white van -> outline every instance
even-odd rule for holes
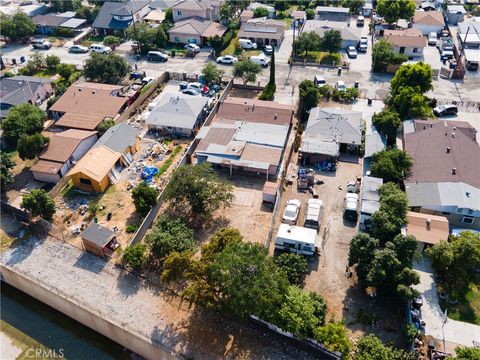
[[[110,53],[112,50],[111,48],[102,44],[93,44],[90,46],[90,50],[93,52],[99,53],[106,54]]]
[[[309,199],[307,202],[307,206],[305,214],[304,227],[314,229],[318,232],[320,228],[321,215],[323,206],[322,200],[316,199]]]
[[[247,49],[257,49],[257,44],[254,42],[248,39],[239,39],[238,41],[242,48]]]
[[[259,55],[257,56],[251,56],[250,59],[253,62],[257,64],[262,66],[263,67],[268,67],[269,63],[269,58],[263,55]]]
[[[281,224],[275,239],[275,248],[278,249],[308,256],[315,255],[317,247],[315,245],[317,232],[313,229],[297,226],[293,226],[286,224]]]

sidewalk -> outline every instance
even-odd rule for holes
[[[460,345],[472,347],[474,341],[480,341],[480,326],[468,323],[458,321],[448,318],[445,324],[443,325],[444,314],[439,306],[437,290],[434,280],[433,270],[428,260],[424,259],[419,263],[414,263],[413,268],[420,274],[420,284],[413,287],[420,292],[424,301],[422,308],[422,318],[426,323],[425,334],[435,337],[435,338]]]

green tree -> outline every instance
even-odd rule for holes
[[[8,113],[2,124],[3,134],[4,138],[8,144],[16,147],[18,141],[22,135],[32,135],[41,132],[43,129],[43,125],[47,118],[46,113],[37,107],[28,103],[13,106]]]
[[[380,244],[378,240],[365,233],[360,232],[360,233],[352,238],[350,245],[348,262],[350,267],[356,265],[356,272],[360,286],[365,289],[368,285],[367,278],[369,272],[375,255],[375,251],[379,246]]]
[[[417,360],[419,357],[418,353],[414,352],[409,352],[384,345],[375,335],[371,334],[360,339],[357,344],[356,354],[354,358],[356,360],[371,360],[375,359],[390,360]]]
[[[33,189],[30,193],[23,196],[21,204],[22,208],[30,212],[33,217],[39,216],[48,221],[52,220],[53,216],[55,213],[55,202],[45,190],[41,189]]]
[[[116,36],[111,35],[107,35],[103,40],[103,43],[108,46],[110,46],[114,49],[122,43],[122,39]]]
[[[318,88],[313,81],[309,80],[303,80],[299,86],[299,96],[300,98],[299,103],[299,107],[301,111],[301,119],[305,121],[308,117],[308,114],[311,109],[312,108],[317,106],[319,101],[320,96]]]
[[[45,59],[45,61],[47,68],[51,71],[52,71],[56,70],[61,61],[59,57],[55,55],[47,55]]]
[[[228,26],[234,18],[235,16],[235,10],[233,6],[230,3],[226,2],[227,3],[223,3],[220,7],[219,14],[219,19],[222,24],[226,26]]]
[[[325,32],[320,44],[320,48],[324,51],[328,51],[330,54],[335,53],[339,51],[341,47],[342,39],[340,30],[330,30]]]
[[[311,297],[309,293],[302,290],[299,287],[290,285],[288,289],[282,304],[278,312],[278,320],[277,324],[284,330],[291,333],[300,338],[310,337],[318,326],[323,323],[324,319],[316,316],[316,307],[312,297]]]
[[[342,2],[342,6],[347,7],[349,7],[350,13],[353,14],[359,14],[363,7],[365,3],[363,0],[345,0]]]
[[[258,74],[262,72],[261,66],[255,63],[248,59],[249,60],[245,60],[239,61],[234,65],[233,74],[234,77],[242,79],[244,85],[250,82],[255,82]]]
[[[372,122],[380,134],[384,135],[387,139],[387,146],[391,146],[395,144],[397,135],[398,129],[401,124],[401,120],[398,114],[390,110],[385,110],[378,113],[374,114],[372,118]]]
[[[38,50],[34,50],[28,63],[30,63],[33,69],[34,67],[35,71],[37,71],[42,68],[43,68],[47,65],[45,55]],[[57,59],[53,58],[53,62]]]
[[[164,199],[175,203],[175,205],[189,205],[192,213],[198,216],[205,217],[210,217],[213,212],[221,207],[229,206],[230,203],[234,198],[232,185],[222,181],[215,173],[211,171],[211,164],[205,163],[194,165],[188,165],[180,167],[173,173],[170,181],[164,191]]]
[[[348,332],[345,326],[342,322],[333,322],[333,321],[322,327],[317,327],[314,331],[314,339],[318,341],[324,345],[332,351],[339,351],[347,359],[350,349],[350,342],[348,336]]]
[[[427,118],[432,116],[432,110],[429,105],[427,99],[424,95],[419,92],[419,87],[413,88],[410,86],[401,86],[397,91],[396,95],[390,97],[393,101],[393,108],[397,111],[399,115],[402,119],[419,118]]]
[[[6,191],[7,186],[14,182],[14,179],[11,170],[15,167],[15,163],[12,158],[10,154],[0,150],[0,190],[2,193]]]
[[[31,160],[36,158],[48,144],[50,140],[48,137],[46,137],[39,133],[31,135],[22,135],[18,141],[17,148],[19,156],[22,160],[30,159]]]
[[[394,50],[392,43],[387,39],[381,39],[373,44],[372,57],[372,64],[373,72],[382,72],[386,71],[388,65],[397,65],[407,61],[408,60],[408,56],[404,54],[397,54]]]
[[[218,68],[215,64],[211,63],[207,63],[203,68],[202,73],[203,73],[206,84],[209,85],[213,83],[217,83],[216,84],[220,83],[222,78],[224,74],[224,71]]]
[[[29,16],[27,16],[24,12],[20,11],[15,13],[11,18],[3,14],[4,13],[0,14],[0,34],[10,41],[15,42],[27,39],[35,33],[36,29],[35,25]]]
[[[283,253],[275,259],[277,266],[285,272],[287,276],[289,283],[293,285],[302,285],[306,275],[308,266],[307,261],[304,256],[298,254],[292,253]]]
[[[386,182],[394,182],[401,184],[404,177],[408,175],[412,167],[413,163],[412,158],[405,152],[399,149],[393,148],[395,149],[388,149],[378,152],[373,155],[371,171],[372,176],[382,178]]]
[[[274,5],[276,11],[280,11],[281,12],[287,10],[288,6],[288,2],[285,0],[275,0]]]
[[[175,219],[166,215],[160,217],[155,226],[146,238],[146,242],[151,245],[152,254],[158,259],[164,258],[173,252],[178,252],[180,253],[193,250],[195,245],[193,230],[188,227],[181,219]]]
[[[138,42],[140,53],[145,54],[151,50],[165,47],[167,41],[167,37],[163,28],[159,26],[155,28],[151,28],[147,23],[144,22],[138,23],[133,24],[126,29],[127,37],[130,39]]]
[[[447,360],[454,360],[452,359],[459,360],[480,360],[480,349],[478,348],[460,347],[456,347],[455,349],[456,357],[448,357]]]
[[[181,252],[173,251],[166,256],[163,263],[161,276],[161,280],[168,283],[174,281],[176,281],[184,277],[186,272],[192,265],[192,252],[188,251]]]
[[[426,63],[422,62],[417,62],[419,63],[404,65],[400,66],[395,75],[391,81],[390,86],[392,96],[397,95],[402,87],[410,87],[415,89],[421,94],[433,89],[432,80],[432,69],[430,65]]]
[[[129,72],[129,65],[125,58],[113,53],[107,55],[98,53],[92,53],[90,57],[86,60],[84,68],[84,74],[86,78],[92,81],[97,81],[103,83],[117,83]]]
[[[113,127],[116,123],[114,119],[110,118],[106,118],[98,125],[97,130],[99,134],[99,136],[102,136],[109,128]]]
[[[86,19],[88,23],[93,23],[93,22],[98,14],[99,10],[99,7],[91,8],[88,6],[80,6],[76,11],[75,17],[79,18]]]
[[[57,71],[60,76],[64,79],[68,81],[69,80],[71,75],[75,72],[75,69],[73,65],[69,64],[64,64],[62,63],[57,66]]]
[[[137,243],[138,244],[131,245],[126,248],[122,256],[122,262],[136,270],[141,269],[144,264],[146,263],[147,259],[146,253],[147,247],[146,245]]]
[[[298,37],[296,41],[296,48],[300,53],[305,51],[305,57],[307,57],[309,51],[319,51],[321,46],[322,40],[320,36],[315,32],[302,32]]]
[[[404,19],[408,20],[415,14],[416,5],[413,0],[378,0],[376,9],[378,14],[379,15],[384,18],[387,23],[392,24],[396,22],[400,19]]]
[[[263,7],[258,7],[254,10],[253,17],[255,18],[268,17],[268,9]]]
[[[150,210],[157,202],[158,193],[156,189],[142,182],[135,187],[132,191],[132,196],[136,211],[143,216],[147,214]]]
[[[202,246],[201,251],[202,259],[205,261],[209,261],[213,260],[214,256],[219,253],[223,251],[226,247],[242,242],[243,238],[241,234],[238,229],[228,228],[223,228],[216,232],[214,236],[210,240],[210,241]]]

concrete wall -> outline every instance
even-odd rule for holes
[[[56,289],[47,289],[40,284],[32,281],[23,275],[8,267],[2,265],[0,269],[2,280],[33,297],[70,317],[116,342],[136,353],[148,359],[175,359],[171,352],[167,349],[153,345],[148,338],[131,332],[125,328],[126,324],[115,324],[103,318],[100,314],[96,314],[86,309],[74,300],[63,295]]]

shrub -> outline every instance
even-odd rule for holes
[[[173,48],[170,52],[170,56],[173,57],[175,57],[176,53],[176,50],[174,49]]]
[[[274,100],[274,96],[276,89],[276,85],[274,84],[269,83],[264,89],[259,97],[259,100],[265,100],[270,101]]]
[[[146,262],[147,258],[145,254],[147,248],[146,245],[140,244],[136,244],[127,247],[124,252],[122,258],[122,262],[127,265],[135,269],[140,269]]]
[[[137,224],[129,224],[128,226],[127,224],[125,231],[128,233],[133,233],[137,231],[139,227],[139,225]]]
[[[290,253],[284,253],[275,259],[277,266],[285,272],[287,276],[289,282],[293,285],[301,285],[305,278],[308,266],[307,261],[304,256],[298,254]]]
[[[5,78],[7,78],[15,76],[12,72],[8,71],[6,71],[3,76]]]
[[[72,29],[64,28],[58,28],[54,30],[53,35],[57,37],[65,37],[70,38],[75,36],[75,34],[73,30]]]
[[[333,86],[326,84],[318,89],[321,98],[327,99],[325,100],[330,100],[333,95],[334,90]]]
[[[349,88],[348,88],[344,91],[333,90],[333,99],[340,102],[351,103],[358,98],[359,94],[359,92],[358,88],[353,87]]]
[[[187,251],[193,250],[195,245],[193,230],[188,227],[182,220],[173,218],[168,216],[161,216],[151,233],[147,236],[146,240],[151,246],[152,253],[157,259],[161,259],[173,252],[177,252],[181,253]]]

